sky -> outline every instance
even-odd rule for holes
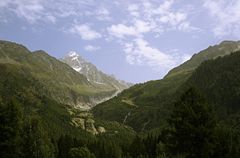
[[[108,74],[112,74],[119,79],[134,83],[144,82],[151,80],[161,79],[171,69],[177,66],[187,60],[194,54],[206,48],[211,45],[215,45],[224,40],[239,40],[240,36],[240,0],[144,0],[0,0],[0,40],[6,40],[13,41],[24,45],[32,51],[37,50],[43,50],[47,52],[58,59],[64,57],[69,51],[75,51],[88,61],[94,64],[102,71]]]

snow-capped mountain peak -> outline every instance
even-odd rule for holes
[[[70,51],[67,55],[67,56],[72,57],[79,57],[79,54],[78,53],[74,51]]]
[[[122,90],[129,87],[130,84],[126,83],[121,82],[123,81],[118,80],[110,75],[106,74],[99,70],[98,70],[96,66],[82,58],[76,51],[70,51],[65,57],[62,61],[66,63],[70,66],[76,71],[82,74],[87,77],[88,81],[92,82],[94,84],[110,86],[118,90]]]

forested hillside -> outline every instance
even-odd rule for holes
[[[25,47],[3,41],[0,52],[1,57],[0,68],[1,75],[0,80],[0,156],[6,158],[96,158],[197,158],[239,158],[240,152],[240,109],[239,105],[240,101],[240,51],[235,51],[238,47],[235,42],[225,42],[210,48],[192,57],[188,62],[173,70],[163,79],[158,81],[152,81],[134,86],[124,91],[116,97],[108,101],[98,105],[91,111],[81,110],[70,104],[61,102],[56,96],[64,96],[67,91],[63,92],[65,85],[77,85],[92,86],[86,78],[66,65],[42,52],[35,54],[27,53]],[[190,71],[188,64],[193,62],[196,58],[201,59]],[[216,54],[203,60],[199,57],[213,52]],[[86,89],[81,87],[82,93],[87,94]],[[55,90],[59,91],[57,95],[51,95]],[[61,85],[59,89],[55,89],[59,84]],[[68,73],[65,69],[70,71],[69,74],[60,74]]]
[[[40,51],[32,53],[21,45],[5,41],[1,41],[0,46],[0,74],[0,117],[1,121],[0,134],[1,140],[0,147],[1,157],[40,157],[44,158],[53,157],[61,157],[61,152],[68,153],[68,149],[63,149],[58,146],[65,145],[65,141],[62,145],[61,140],[66,137],[76,143],[76,138],[79,142],[92,144],[101,142],[107,150],[111,147],[111,142],[105,141],[111,138],[116,139],[114,142],[119,149],[119,143],[126,140],[125,136],[129,136],[127,140],[131,141],[131,138],[136,134],[133,130],[118,123],[114,122],[96,120],[89,112],[80,110],[78,106],[79,102],[84,105],[88,103],[90,97],[97,95],[105,95],[105,90],[99,89],[87,81],[86,77],[80,74],[67,65],[50,56],[44,52]],[[70,89],[75,86],[80,86],[80,90]]]
[[[240,43],[231,41],[224,41],[218,45],[212,46],[194,55],[190,60],[175,68],[169,71],[169,72],[163,79],[155,81],[151,81],[141,84],[136,85],[124,91],[116,97],[95,107],[93,111],[96,117],[103,119],[117,121],[129,125],[138,131],[142,131],[146,129],[152,129],[160,126],[164,126],[166,118],[168,117],[171,110],[173,104],[176,100],[175,94],[180,87],[185,83],[199,65],[203,62],[207,60],[214,59],[218,57],[228,55],[233,52],[239,50]],[[127,117],[127,120],[124,119]]]
[[[75,71],[71,67],[64,63],[50,56],[44,51],[39,51],[31,52],[25,47],[21,45],[14,43],[6,41],[0,41],[0,63],[5,64],[10,64],[20,68],[27,69],[27,72],[34,78],[40,82],[44,87],[48,89],[48,93],[47,95],[57,102],[74,106],[74,107],[87,108],[94,105],[98,102],[102,100],[103,98],[108,97],[115,93],[117,90],[112,88],[108,88],[105,86],[96,84],[89,82],[85,76]]]

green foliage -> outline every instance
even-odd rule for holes
[[[42,52],[35,54],[30,53],[26,48],[11,43],[7,43],[3,46],[0,41],[0,58],[3,56],[7,58],[11,58],[12,63],[8,60],[0,60],[0,72],[1,70],[0,83],[1,121],[1,143],[0,143],[2,155],[6,154],[5,157],[53,157],[57,155],[62,155],[66,158],[71,147],[76,147],[83,146],[83,144],[89,144],[89,148],[95,144],[89,140],[95,141],[94,136],[80,129],[75,127],[70,124],[72,117],[68,111],[71,107],[71,106],[60,104],[58,99],[64,99],[69,88],[65,89],[53,87],[54,85],[67,87],[58,82],[64,82],[73,86],[82,85],[82,89],[86,86],[92,86],[90,85],[84,85],[79,77],[79,74],[72,70],[71,68]],[[107,138],[105,138],[104,149],[110,149],[105,151],[104,155],[115,157],[119,157],[119,153],[121,156],[121,147],[126,147],[124,140],[128,140],[124,136],[128,135],[132,137],[135,134],[133,130],[125,127],[118,123],[109,123],[105,121],[99,121],[98,126],[104,124],[109,132],[106,134],[109,139],[113,139],[117,142],[108,143]],[[68,143],[55,143],[61,135],[67,135],[74,136],[72,145],[67,145],[69,148],[63,145],[56,145],[59,144],[70,144]],[[20,115],[12,109],[12,112],[7,112],[12,104],[18,109],[21,109]],[[70,90],[72,95],[76,100],[80,94],[76,94],[74,90]],[[51,67],[47,67],[49,63],[53,64],[52,67],[57,67],[57,71],[51,71]],[[64,74],[68,72],[68,79],[64,77],[60,78],[60,73]],[[81,97],[81,102],[88,101],[85,97]],[[21,49],[19,53],[23,56],[20,57],[17,51],[18,48]],[[55,96],[50,95],[54,90],[56,92]],[[76,73],[75,78],[70,77]],[[20,127],[16,129],[13,127],[18,127],[18,122]],[[24,118],[19,118],[23,114]],[[79,144],[80,137],[82,143]],[[67,142],[65,138],[63,142]],[[90,151],[94,151],[92,147]],[[62,70],[66,70],[67,72],[61,71]],[[57,96],[58,100],[54,97]]]
[[[202,64],[191,77],[185,85],[186,87],[193,86],[197,88],[206,95],[207,99],[210,103],[215,105],[220,117],[224,119],[230,115],[239,111],[240,97],[240,69],[239,70],[240,64],[239,62],[240,58],[240,52],[236,52],[228,56],[223,57],[208,61]]]
[[[19,157],[28,158],[40,157],[45,158],[54,158],[54,148],[52,143],[50,139],[40,123],[40,120],[37,118],[23,118],[20,103],[14,99],[7,103],[0,103],[0,118],[1,122],[0,129],[0,153],[2,157],[7,158],[15,158]]]
[[[79,148],[71,148],[69,152],[69,158],[95,158],[94,154],[91,153],[88,149],[89,148],[83,147]]]
[[[22,136],[23,142],[23,147],[22,145],[24,157],[29,158],[40,158],[38,157],[47,158],[53,158],[54,156],[54,147],[49,137],[45,131],[42,126],[39,118],[35,117],[31,117],[26,120],[23,126]]]
[[[72,69],[70,66],[50,56],[44,51],[39,51],[31,52],[23,46],[15,43],[4,41],[0,41],[0,64],[4,66],[7,65],[4,71],[6,70],[10,73],[16,72],[21,74],[23,76],[29,76],[36,81],[42,86],[37,90],[42,91],[41,94],[45,94],[53,100],[59,103],[73,105],[78,105],[79,103],[94,104],[92,101],[92,98],[96,99],[101,99],[110,96],[116,92],[116,87],[115,89],[111,86],[96,85],[88,81],[86,77]],[[4,78],[8,76],[0,76]],[[4,68],[0,68],[1,71]]]
[[[93,138],[89,137],[85,137],[85,139],[81,138],[77,139],[69,136],[61,136],[58,142],[58,148],[59,150],[58,154],[58,158],[67,158],[72,156],[72,157],[80,154],[80,148],[81,150],[81,154],[85,154],[90,156],[94,155],[97,157],[121,158],[122,151],[120,146],[119,145],[117,139],[113,138],[112,136],[110,140],[109,137],[101,136]]]
[[[240,72],[239,68],[240,52],[216,59],[216,57],[229,54],[237,45],[226,42],[195,55],[191,60],[170,72],[164,79],[136,85],[123,92],[116,97],[95,107],[92,111],[97,117],[95,121],[96,127],[104,126],[106,132],[95,136],[78,129],[70,124],[72,117],[67,110],[74,111],[70,106],[61,103],[77,104],[77,102],[89,102],[89,96],[102,97],[113,92],[111,88],[110,92],[99,86],[90,85],[86,79],[66,65],[49,56],[43,50],[32,53],[22,46],[11,43],[0,41],[0,122],[0,157],[9,158],[22,157],[26,158],[31,157],[49,158],[53,157],[62,158],[84,157],[109,158],[164,158],[168,157],[179,158],[209,157],[228,158],[238,158],[240,154],[239,110],[240,86]],[[199,94],[198,90],[206,94],[206,100]],[[205,59],[215,59],[201,64]],[[191,89],[186,92],[192,86],[199,90]],[[131,127],[140,132],[135,132]]]
[[[158,141],[157,137],[155,137],[151,135],[147,135],[146,137],[141,136],[137,136],[132,143],[130,147],[130,148],[129,152],[132,157],[157,157],[157,147]]]
[[[225,56],[230,54],[235,51],[239,49],[239,42],[229,41],[224,41],[219,44],[220,45],[210,46],[206,49],[202,51],[197,54],[194,54],[191,59],[187,61],[183,64],[171,70],[165,77],[166,78],[171,77],[177,75],[181,73],[185,73],[193,71],[195,69],[200,66],[201,63],[208,60],[215,59],[218,57]]]
[[[118,143],[113,140],[115,139],[111,140],[103,138],[100,137],[97,143],[94,144],[95,148],[98,148],[98,150],[95,155],[98,157],[102,157],[117,158],[121,158],[122,152],[120,146],[117,144]]]
[[[239,128],[235,128],[238,126],[233,126],[229,128],[224,125],[223,125],[216,127],[214,134],[214,152],[215,150],[213,157],[224,158],[238,158],[240,154],[240,135]]]
[[[7,104],[2,104],[4,103],[0,102],[0,119],[1,120],[0,127],[0,153],[1,157],[12,158],[14,158],[21,154],[20,149],[21,142],[20,137],[21,127],[22,119],[22,115],[21,111],[18,106],[16,101],[11,101]]]
[[[166,120],[173,109],[173,105],[176,100],[177,96],[182,94],[176,94],[183,84],[185,84],[189,78],[194,73],[195,69],[199,67],[204,61],[214,59],[220,56],[228,55],[234,51],[238,49],[238,42],[233,42],[225,41],[218,45],[208,48],[193,56],[190,60],[175,68],[170,71],[162,80],[152,81],[147,82],[142,84],[138,84],[124,91],[118,96],[101,104],[96,106],[93,110],[96,117],[103,119],[117,121],[122,123],[127,113],[131,111],[131,115],[126,123],[128,125],[132,127],[137,131],[142,131],[152,129],[158,127],[163,128],[166,124]],[[225,83],[226,87],[222,89],[224,91],[228,86],[228,84],[233,78],[229,76],[229,78],[226,73],[226,79]],[[212,74],[202,74],[196,77],[199,81],[204,77],[209,78],[207,77]],[[127,105],[123,100],[129,100],[136,106]],[[213,92],[214,88],[213,88],[208,92]],[[209,80],[205,80],[205,86],[208,81]],[[227,97],[221,97],[221,99],[225,99]]]
[[[213,132],[216,125],[216,119],[214,118],[214,114],[212,109],[206,102],[202,96],[194,89],[190,87],[190,89],[186,91],[179,101],[175,105],[175,109],[174,109],[170,119],[169,118],[169,123],[171,128],[169,132],[169,140],[168,145],[171,152],[177,155],[184,155],[188,158],[206,158],[211,157],[213,150],[213,138],[214,134]]]

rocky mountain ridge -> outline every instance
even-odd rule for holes
[[[73,68],[73,69],[81,74],[83,74],[90,82],[101,85],[108,85],[117,90],[120,91],[127,88],[131,86],[133,84],[120,80],[116,79],[113,75],[109,75],[99,70],[96,66],[82,58],[78,53],[74,51],[71,51],[62,59],[61,60]]]

